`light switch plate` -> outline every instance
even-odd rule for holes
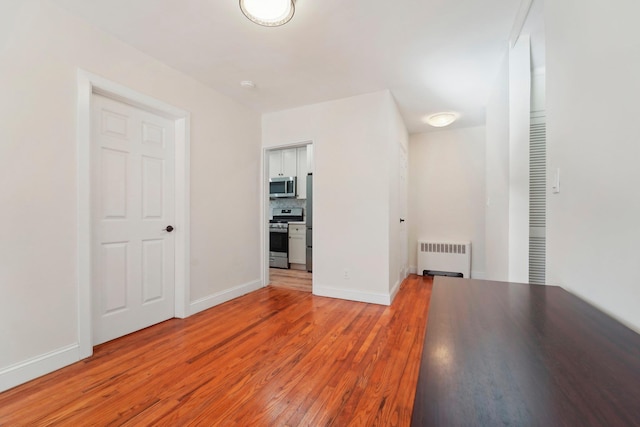
[[[560,170],[558,167],[555,171],[552,184],[552,193],[556,194],[560,192]]]

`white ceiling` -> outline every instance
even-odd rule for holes
[[[235,0],[53,0],[59,5],[127,43],[259,112],[269,112],[386,89],[390,90],[397,102],[410,133],[424,132],[433,129],[420,121],[424,115],[446,110],[458,111],[462,118],[452,126],[463,127],[483,124],[488,93],[506,49],[509,36],[521,0],[297,0],[294,19],[284,26],[273,28],[260,27],[245,18]],[[241,80],[253,80],[257,86],[253,91],[239,87]]]

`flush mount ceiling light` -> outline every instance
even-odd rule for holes
[[[283,25],[291,20],[295,12],[295,0],[239,0],[240,9],[246,17],[257,24],[270,27]]]
[[[459,114],[454,112],[442,112],[440,113],[432,114],[423,119],[423,121],[430,125],[434,127],[444,127],[449,125],[453,123],[459,116]]]

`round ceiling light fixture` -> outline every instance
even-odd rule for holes
[[[283,25],[291,20],[295,12],[295,0],[239,0],[240,8],[244,15],[253,22],[260,25],[271,27]]]
[[[430,125],[434,127],[445,127],[451,124],[459,118],[459,114],[454,112],[441,112],[430,115],[423,119],[423,121]]]

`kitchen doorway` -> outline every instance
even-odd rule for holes
[[[283,287],[312,293],[313,285],[312,275],[313,257],[312,241],[313,209],[313,146],[311,141],[272,148],[264,150],[265,166],[265,247],[265,285]]]
[[[306,292],[312,292],[312,273],[305,271],[288,269],[270,268],[269,271],[270,286],[283,287]]]

